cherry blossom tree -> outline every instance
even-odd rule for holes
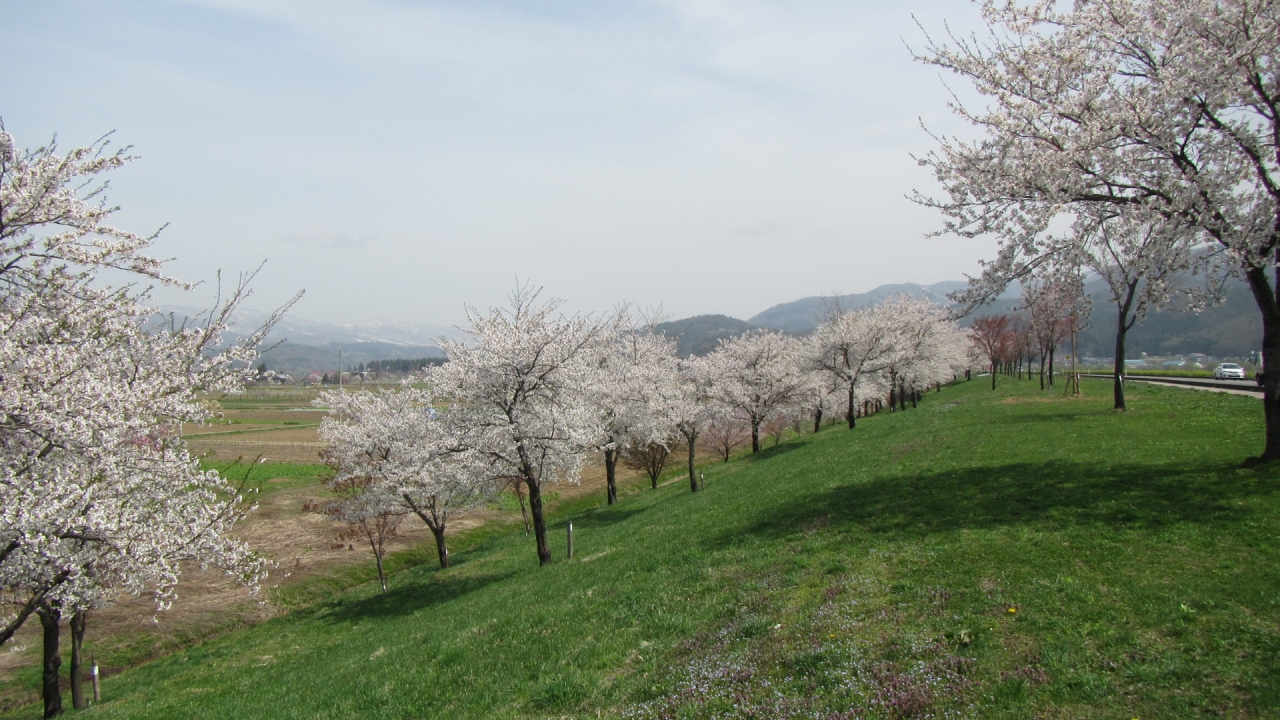
[[[991,372],[992,389],[996,390],[996,377],[999,366],[1008,355],[1012,341],[1009,315],[1002,315],[984,315],[975,319],[970,330],[970,337],[973,344],[988,361]]]
[[[939,137],[940,149],[922,158],[945,188],[943,199],[919,198],[947,214],[945,230],[966,236],[995,235],[1001,242],[1001,256],[1038,256],[1050,228],[1072,224],[1076,239],[1088,238],[1099,218],[1116,218],[1125,242],[1144,242],[1148,231],[1161,246],[1177,242],[1210,243],[1219,252],[1201,255],[1219,260],[1248,282],[1262,318],[1264,365],[1280,364],[1280,306],[1274,274],[1280,242],[1280,100],[1280,86],[1275,59],[1280,52],[1280,5],[1236,0],[1118,0],[1072,4],[985,1],[981,9],[992,31],[983,38],[952,38],[948,44],[930,43],[921,59],[966,77],[985,98],[980,109],[953,103],[953,110],[983,133],[975,141]],[[1280,460],[1280,373],[1267,373],[1264,382],[1265,444],[1261,460]]]
[[[336,536],[336,545],[340,547],[361,536],[367,541],[374,555],[377,573],[382,592],[386,593],[388,589],[383,561],[387,544],[396,534],[401,521],[408,512],[398,497],[388,492],[370,476],[356,476],[340,471],[329,484],[330,489],[338,498],[328,502],[308,502],[303,510],[323,514],[348,526]]]
[[[314,403],[329,410],[318,433],[328,445],[324,459],[337,471],[330,484],[344,499],[332,508],[338,518],[362,523],[361,517],[377,518],[388,501],[418,516],[431,531],[436,543],[440,568],[450,566],[445,533],[450,513],[472,506],[497,493],[505,482],[493,477],[478,451],[466,445],[466,429],[455,423],[452,411],[434,408],[432,391],[405,382],[396,390],[322,393]],[[356,498],[352,488],[368,492],[369,498]]]
[[[62,155],[55,144],[28,151],[19,150],[12,136],[0,129],[0,390],[0,600],[6,608],[0,619],[1,645],[36,611],[45,627],[45,715],[61,713],[57,650],[59,622],[103,603],[113,594],[151,592],[161,610],[169,605],[184,563],[218,567],[255,588],[267,565],[229,532],[246,510],[238,488],[215,472],[201,471],[176,428],[210,417],[196,393],[238,391],[269,325],[225,347],[222,340],[230,314],[247,294],[247,277],[206,315],[190,323],[159,323],[146,291],[131,285],[112,288],[100,274],[104,270],[121,271],[145,282],[181,285],[163,275],[160,262],[144,254],[154,236],[139,236],[108,224],[115,209],[105,204],[99,175],[128,163],[127,151],[111,151],[106,139]]]
[[[796,341],[780,333],[772,331],[754,331],[725,341],[707,358],[715,377],[710,393],[721,405],[743,416],[750,427],[753,453],[760,450],[760,427],[769,417],[785,413],[802,395],[804,380],[799,363]]]
[[[586,396],[592,381],[594,350],[605,330],[601,322],[587,317],[558,315],[559,301],[538,302],[539,291],[523,286],[510,295],[510,307],[483,314],[473,308],[467,309],[472,343],[441,340],[449,361],[428,373],[438,396],[449,403],[458,426],[466,430],[465,443],[488,463],[491,478],[521,477],[528,492],[539,561],[543,566],[552,562],[543,512],[542,489],[548,483],[577,481],[584,453],[594,447],[601,433],[601,421]]]
[[[733,450],[744,444],[750,436],[749,422],[729,412],[721,414],[711,420],[706,427],[703,434],[725,463],[729,461]],[[691,483],[696,483],[695,479],[691,477]]]
[[[884,310],[879,306],[867,306],[856,310],[836,310],[814,332],[809,343],[808,362],[814,367],[828,374],[834,381],[839,382],[845,395],[845,419],[849,429],[855,428],[859,393],[874,378],[888,368],[896,351],[897,330],[891,310]]]
[[[723,407],[714,401],[712,391],[715,368],[705,357],[692,356],[679,361],[673,387],[674,393],[666,409],[670,422],[685,442],[687,451],[687,468],[691,491],[696,492],[700,489],[695,471],[697,444],[711,424],[724,415]]]
[[[671,404],[675,401],[677,376],[676,342],[655,330],[655,322],[635,317],[624,307],[616,313],[609,331],[602,334],[586,397],[600,417],[601,434],[597,445],[603,455],[606,472],[607,502],[612,505],[617,501],[616,468],[621,457],[632,451],[637,458],[657,459],[660,455],[655,445],[667,450],[674,431],[669,418]],[[645,469],[661,468],[660,461],[656,466],[651,463],[644,465]],[[656,487],[656,474],[650,476]]]
[[[1057,279],[1027,279],[1022,286],[1022,305],[1028,313],[1033,338],[1040,362],[1039,375],[1041,390],[1053,384],[1053,360],[1057,347],[1064,341],[1068,328],[1067,317],[1074,298],[1069,284]]]
[[[658,480],[666,466],[671,451],[667,444],[656,442],[650,442],[642,445],[632,445],[624,452],[622,459],[625,465],[634,470],[643,472],[649,477],[653,490],[658,488]]]

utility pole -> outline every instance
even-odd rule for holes
[[[340,346],[338,353],[338,371],[339,389],[342,390],[342,383],[343,379],[342,374],[342,349]]]

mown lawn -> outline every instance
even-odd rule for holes
[[[1107,381],[1086,381],[1084,400],[1038,391],[1038,383],[1005,380],[996,392],[981,378],[930,394],[918,409],[868,418],[853,432],[835,426],[707,471],[706,492],[691,494],[681,480],[625,497],[617,506],[574,512],[576,558],[563,560],[565,514],[554,525],[556,565],[538,568],[531,540],[519,533],[491,538],[455,555],[456,567],[443,572],[425,566],[396,574],[385,596],[373,584],[104,680],[105,702],[91,710],[93,717],[271,718],[738,717],[773,718],[1083,718],[1280,717],[1280,481],[1275,470],[1242,468],[1242,460],[1261,449],[1261,406],[1254,398],[1130,384],[1130,413],[1112,413]],[[38,717],[35,707],[3,717]]]

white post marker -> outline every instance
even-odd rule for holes
[[[94,661],[92,665],[91,674],[93,701],[96,702],[101,702],[100,682],[99,680],[100,676],[98,664]]]
[[[567,528],[567,557],[572,559],[574,550],[573,541],[573,523],[569,521]]]

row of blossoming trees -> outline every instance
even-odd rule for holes
[[[526,287],[513,292],[509,308],[469,312],[471,342],[445,342],[449,362],[428,370],[420,383],[393,390],[324,393],[316,403],[331,410],[321,429],[339,498],[325,510],[360,529],[373,549],[385,590],[380,553],[395,517],[416,514],[435,534],[441,567],[449,564],[444,530],[450,513],[489,498],[509,486],[526,493],[539,562],[552,562],[543,509],[543,489],[552,482],[575,481],[585,460],[598,453],[605,467],[608,503],[617,501],[617,465],[624,460],[647,471],[655,486],[670,452],[686,448],[690,489],[699,490],[694,460],[700,442],[709,437],[727,456],[737,427],[750,436],[753,451],[759,451],[762,431],[812,422],[816,430],[827,412],[840,411],[850,429],[859,417],[885,401],[903,406],[929,386],[951,379],[970,365],[970,343],[942,307],[903,295],[874,307],[834,312],[810,337],[797,338],[770,331],[755,331],[724,342],[707,357],[677,358],[674,341],[626,309],[602,319],[561,316],[557,301],[539,302],[538,293]]]
[[[1013,280],[1050,280],[1089,271],[1107,284],[1117,323],[1113,393],[1115,409],[1124,409],[1125,330],[1182,294],[1191,307],[1215,297],[1223,272],[1245,280],[1256,303],[1262,328],[1262,357],[1266,368],[1280,367],[1280,93],[1280,3],[1275,0],[1115,0],[1071,3],[985,0],[980,4],[987,30],[973,35],[928,39],[917,58],[968,80],[981,99],[968,104],[955,95],[951,108],[977,132],[937,137],[938,149],[919,158],[941,184],[941,192],[920,192],[916,200],[945,214],[944,232],[998,240],[998,252],[962,299],[976,303],[997,295]],[[1280,460],[1280,372],[1267,372],[1262,380],[1265,439],[1259,461]]]
[[[247,293],[244,281],[210,313],[194,323],[163,322],[150,308],[147,292],[132,284],[109,287],[102,271],[152,284],[180,285],[163,275],[160,262],[143,254],[152,239],[119,229],[108,223],[114,209],[102,201],[105,185],[94,178],[129,161],[126,151],[110,151],[106,140],[60,155],[55,145],[25,151],[0,127],[0,646],[34,615],[43,627],[45,716],[61,713],[59,625],[69,619],[72,632],[71,679],[75,705],[84,707],[80,650],[88,612],[120,593],[152,593],[161,609],[170,603],[184,563],[219,568],[255,587],[265,574],[265,562],[228,532],[245,510],[238,488],[215,472],[202,471],[179,434],[181,424],[207,420],[209,412],[196,393],[237,390],[267,328],[227,345],[222,339],[229,314]]]

